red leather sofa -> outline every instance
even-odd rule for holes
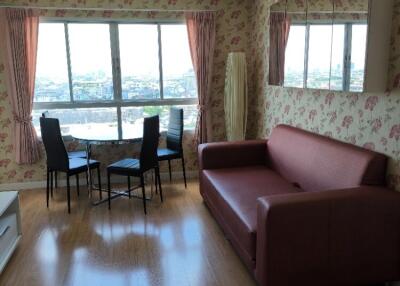
[[[238,254],[261,286],[321,286],[362,285],[400,280],[400,194],[384,187],[387,158],[383,155],[292,127],[281,125],[274,129],[269,140],[203,144],[199,146],[200,191],[204,201]]]

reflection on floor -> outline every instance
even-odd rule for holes
[[[185,191],[182,183],[170,184],[164,183],[164,203],[160,204],[159,197],[155,197],[148,205],[148,215],[144,217],[142,202],[136,199],[119,198],[113,201],[111,213],[107,210],[107,205],[92,207],[84,189],[81,189],[81,195],[78,199],[74,191],[72,196],[71,215],[67,214],[65,189],[59,188],[50,202],[50,209],[45,208],[45,190],[29,190],[21,192],[20,196],[22,212],[23,238],[13,257],[0,277],[0,285],[49,285],[202,285],[256,285],[253,280],[210,215],[199,194],[197,181],[191,181]]]

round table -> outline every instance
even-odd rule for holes
[[[121,138],[107,136],[105,137],[100,134],[91,134],[85,135],[72,133],[71,136],[73,139],[86,146],[86,155],[88,170],[89,190],[89,194],[91,198],[93,189],[100,191],[100,200],[91,203],[94,205],[98,205],[107,202],[107,199],[102,200],[101,193],[105,190],[98,188],[93,185],[92,177],[89,171],[89,164],[91,157],[92,153],[91,149],[92,145],[97,145],[120,144],[128,144],[141,142],[142,138],[143,130],[136,130],[134,138]],[[112,199],[122,196],[127,196],[127,191],[112,191],[113,194]],[[151,184],[151,197],[146,199],[151,199],[153,195],[153,184]],[[139,196],[133,195],[132,197],[143,199]],[[136,187],[132,189],[136,189]]]

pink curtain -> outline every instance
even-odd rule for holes
[[[198,144],[205,143],[210,140],[211,122],[210,123],[209,97],[211,89],[212,77],[213,61],[215,42],[216,21],[214,12],[192,12],[190,13],[186,13],[186,20],[191,56],[197,80],[198,101],[198,116],[197,120],[195,138]]]
[[[287,44],[289,35],[290,27],[291,22],[289,17],[284,13],[271,13],[270,20],[270,45],[269,68],[269,84],[274,85],[283,86],[284,80],[285,54]]]
[[[7,81],[7,89],[12,108],[14,128],[13,129],[15,155],[17,164],[31,164],[37,161],[40,157],[40,146],[32,122],[31,112],[32,113],[34,90],[37,50],[39,17],[33,15],[31,10],[17,9],[0,9],[1,40],[3,47],[3,52]]]

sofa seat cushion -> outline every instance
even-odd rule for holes
[[[294,193],[298,193],[302,190],[285,181],[282,177],[272,170],[264,166],[250,166],[250,167],[202,170],[204,183],[208,186],[204,189],[206,200],[209,200],[221,217],[223,217],[226,225],[231,229],[228,231],[236,237],[230,239],[235,240],[254,262],[256,255],[256,239],[257,217],[257,199],[261,197],[279,194]]]

